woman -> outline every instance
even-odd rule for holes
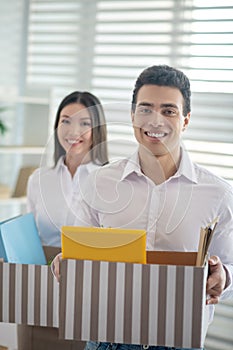
[[[98,167],[108,163],[108,158],[106,141],[107,137],[106,123],[103,109],[98,98],[88,92],[83,92],[75,91],[64,98],[59,105],[54,126],[54,166],[49,168],[45,167],[37,169],[29,178],[27,191],[28,211],[33,212],[41,239],[43,246],[56,247],[61,247],[61,236],[60,232],[63,225],[72,225],[74,221],[74,216],[79,214],[72,211],[72,205],[77,196],[82,195],[81,191],[90,172]],[[70,341],[63,341],[58,339],[58,330],[54,328],[25,326],[18,327],[18,350],[36,350],[41,349],[46,350],[53,347],[57,350],[63,349],[76,350],[84,347],[82,342]]]
[[[89,173],[97,167],[108,163],[106,140],[106,125],[104,113],[99,100],[93,95],[87,92],[74,92],[64,98],[59,107],[57,113],[54,128],[55,149],[54,154],[54,167],[50,168],[40,168],[35,171],[33,175],[29,178],[27,195],[28,201],[28,210],[34,213],[37,225],[43,246],[48,246],[61,247],[60,228],[64,225],[72,225],[72,202],[81,194],[81,190]]]

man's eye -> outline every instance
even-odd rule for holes
[[[168,116],[175,116],[179,113],[175,110],[169,109],[167,109],[163,111],[164,114]]]
[[[151,109],[147,108],[139,108],[136,112],[139,114],[147,114],[152,113]]]

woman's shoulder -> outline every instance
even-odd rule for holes
[[[46,176],[50,176],[54,174],[55,174],[55,168],[51,167],[40,167],[36,169],[35,169],[33,173],[30,175],[29,180],[31,182],[37,181],[41,178]]]

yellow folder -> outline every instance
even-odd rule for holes
[[[69,226],[63,226],[61,231],[62,245],[62,257],[65,259],[96,260],[119,262],[146,263],[146,230],[136,230],[112,228],[85,227]]]

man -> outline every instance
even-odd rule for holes
[[[198,247],[200,228],[206,226],[214,219],[218,217],[219,221],[209,251],[212,256],[209,260],[209,275],[206,288],[208,296],[207,304],[216,304],[220,298],[233,297],[232,277],[233,271],[233,191],[230,184],[201,167],[192,163],[181,141],[182,132],[188,127],[190,120],[190,86],[188,78],[180,71],[168,66],[161,65],[146,68],[137,79],[133,93],[131,116],[136,139],[139,145],[137,152],[128,159],[121,160],[102,168],[91,174],[88,185],[83,193],[83,200],[78,205],[77,216],[75,224],[79,225],[143,229],[147,230],[147,250],[197,251]],[[88,342],[86,348],[90,350],[112,348],[110,343],[102,343]],[[135,345],[117,344],[117,350],[133,349],[138,350],[140,346]],[[150,349],[169,349],[168,347],[154,347]]]

